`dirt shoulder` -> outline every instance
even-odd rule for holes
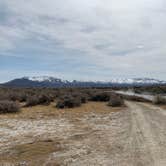
[[[21,163],[25,163],[28,165],[49,165],[50,163],[54,165],[57,164],[64,165],[69,163],[76,158],[83,155],[90,153],[94,140],[95,135],[97,132],[100,136],[100,131],[104,126],[107,127],[106,121],[110,122],[111,114],[118,113],[122,108],[112,108],[107,106],[107,103],[94,102],[90,102],[85,104],[80,107],[72,109],[64,109],[62,110],[56,109],[54,104],[47,106],[38,106],[27,108],[22,109],[21,113],[16,114],[12,114],[0,115],[0,163],[4,163],[16,165]],[[100,129],[98,129],[97,125],[101,125]],[[84,140],[88,141],[87,146]]]

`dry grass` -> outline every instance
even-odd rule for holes
[[[91,102],[84,104],[80,107],[67,109],[57,109],[54,102],[47,106],[40,105],[31,107],[23,107],[20,113],[14,114],[8,114],[0,115],[1,127],[5,129],[11,128],[9,132],[20,132],[19,138],[17,135],[10,138],[7,135],[7,142],[12,143],[8,145],[7,151],[0,154],[0,163],[14,163],[14,165],[23,161],[27,163],[32,166],[41,165],[47,160],[52,153],[57,152],[61,152],[70,150],[64,148],[67,141],[80,141],[85,138],[89,138],[96,130],[92,129],[87,123],[92,123],[86,118],[89,117],[93,119],[97,117],[109,117],[111,112],[117,112],[123,110],[123,108],[114,108],[107,106],[107,102]],[[55,166],[58,166],[61,161],[53,160],[51,164]],[[33,129],[38,136],[34,136]],[[67,135],[68,140],[64,139]],[[32,124],[32,128],[28,126]],[[24,131],[26,133],[21,133]],[[47,131],[47,127],[48,129],[48,134]],[[95,117],[91,117],[94,115]],[[4,121],[4,123],[1,122]],[[49,138],[49,140],[46,139]]]
[[[44,162],[46,157],[48,157],[49,154],[55,152],[62,150],[61,146],[59,142],[57,142],[50,140],[46,140],[44,141],[38,141],[26,144],[18,145],[13,147],[7,152],[2,156],[0,157],[2,158],[0,161],[7,162],[11,162],[15,164],[18,162],[23,161],[21,162],[25,161],[32,166],[40,165]],[[58,163],[55,164],[58,165]]]
[[[39,119],[43,118],[47,119],[51,117],[58,118],[69,118],[72,116],[83,116],[84,114],[93,113],[99,114],[112,112],[116,112],[121,110],[124,108],[114,108],[107,106],[107,102],[89,102],[82,105],[81,107],[73,108],[57,109],[54,102],[53,101],[50,105],[46,106],[43,105],[39,105],[31,107],[24,107],[22,108],[20,113],[14,114],[5,114],[0,116],[0,119],[6,118],[10,118],[27,119]]]
[[[160,107],[164,109],[165,111],[166,109],[166,105],[161,105]]]

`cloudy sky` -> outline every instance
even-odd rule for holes
[[[166,0],[0,0],[0,82],[6,81],[17,77],[28,76],[35,76],[48,75],[70,80],[74,79],[83,80],[108,80],[112,78],[151,77],[166,80]]]

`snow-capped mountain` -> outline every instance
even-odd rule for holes
[[[166,81],[161,81],[156,79],[144,78],[123,79],[117,78],[119,79],[110,79],[110,81],[77,81],[75,80],[71,81],[63,80],[58,78],[46,76],[41,76],[37,77],[25,77],[12,80],[6,83],[2,84],[3,86],[22,87],[102,87],[121,86],[126,86],[141,85],[141,86],[145,85],[162,84],[166,84]]]
[[[40,76],[36,77],[22,77],[31,81],[44,82],[48,82],[52,83],[59,82],[69,82],[66,80],[64,80],[53,77],[45,76]]]
[[[155,83],[153,84],[158,83],[156,84],[161,83],[166,83],[166,81],[161,81],[156,79],[146,78],[135,78],[131,79],[121,78],[113,78],[115,79],[110,79],[110,81],[93,81],[92,82],[103,83],[117,83],[122,84],[127,83],[125,84],[141,83],[153,83],[151,84]],[[28,80],[42,82],[62,82],[66,83],[70,81],[59,79],[54,77],[44,76],[38,76],[36,77],[24,77],[22,78],[27,78]],[[77,81],[78,82],[90,82],[92,81]]]

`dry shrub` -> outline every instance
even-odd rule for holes
[[[164,105],[166,104],[166,99],[163,97],[159,95],[157,95],[154,100],[153,103],[157,105],[161,105],[159,104]]]
[[[81,106],[81,98],[77,97],[75,97],[68,95],[69,96],[65,96],[58,100],[57,104],[56,105],[57,108],[62,108],[60,109],[65,108],[72,108]]]
[[[0,100],[9,100],[8,95],[3,93],[0,93]]]
[[[88,96],[85,94],[81,92],[75,92],[71,93],[68,95],[76,99],[81,101],[81,103],[86,103],[88,99]]]
[[[94,93],[91,97],[90,100],[93,101],[109,101],[110,97],[110,93],[104,92],[96,92],[98,93]]]
[[[28,97],[26,102],[26,106],[30,106],[41,105],[48,105],[52,100],[49,96],[45,95],[39,95],[41,96],[34,95],[36,96],[30,96]]]
[[[18,101],[21,102],[25,102],[27,99],[27,95],[24,93],[20,93]]]
[[[11,89],[12,90],[5,90],[0,92],[0,100],[5,100],[16,101],[20,101],[21,102],[26,100],[26,94],[24,92],[20,91],[15,91]]]
[[[37,96],[30,96],[27,98],[26,105],[27,106],[33,106],[38,105],[39,101]]]
[[[20,109],[17,103],[13,102],[14,101],[3,100],[1,101],[0,102],[0,113],[15,113],[20,111]]]
[[[86,103],[88,99],[89,98],[85,95],[81,95],[81,103]]]
[[[109,106],[115,107],[119,107],[124,105],[124,101],[120,95],[115,94],[111,94],[110,99],[108,105]]]
[[[52,98],[50,98],[50,96],[45,95],[41,95],[40,97],[39,95],[39,104],[46,104],[46,105],[50,104],[51,100],[52,102]]]

